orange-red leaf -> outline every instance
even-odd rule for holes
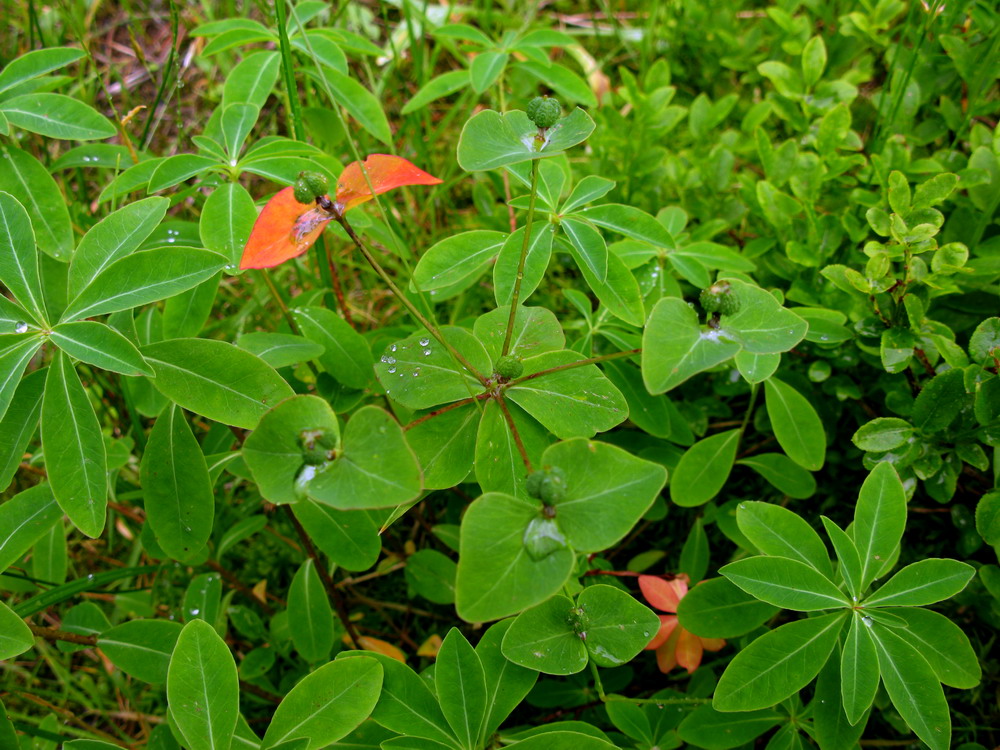
[[[398,187],[410,185],[427,185],[440,184],[441,180],[420,169],[404,158],[383,154],[372,154],[364,161],[364,167],[375,193],[370,189],[359,162],[353,162],[344,169],[338,180],[335,201],[342,206],[341,210],[346,211],[378,195]]]
[[[640,575],[639,580],[640,588],[645,598],[652,606],[665,612],[675,613],[680,600],[686,595],[688,589],[686,576],[680,576],[670,581],[654,576]]]
[[[670,638],[678,624],[678,619],[676,615],[659,615],[660,623],[658,631],[645,647],[645,650],[652,650],[657,649]]]
[[[675,653],[676,660],[678,664],[686,669],[689,673],[693,673],[701,663],[703,652],[703,644],[701,639],[689,631],[681,628],[678,638]]]
[[[315,241],[333,216],[313,204],[302,204],[295,199],[293,187],[287,187],[277,193],[265,206],[258,217],[245,247],[240,265],[241,269],[272,267],[304,253]]]

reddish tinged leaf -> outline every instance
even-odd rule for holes
[[[676,644],[675,657],[678,664],[686,669],[689,673],[693,673],[701,663],[703,652],[703,645],[701,639],[689,631],[682,628]]]
[[[653,576],[639,576],[639,586],[648,603],[664,612],[675,613],[680,600],[686,595],[688,589],[686,577],[681,576],[669,581]]]
[[[241,269],[272,267],[304,253],[315,241],[333,216],[314,204],[301,204],[294,198],[294,187],[287,187],[277,193],[265,206],[258,217],[244,250],[240,265]]]
[[[659,615],[660,623],[658,631],[649,643],[645,646],[645,650],[653,650],[658,648],[669,639],[678,623],[678,619],[676,615]]]
[[[344,169],[338,180],[335,200],[345,212],[355,206],[372,199],[374,195],[378,195],[398,187],[410,185],[426,185],[441,184],[441,180],[420,169],[404,158],[383,154],[372,154],[364,161],[364,167],[375,193],[370,190],[359,162],[353,162]]]
[[[269,268],[300,255],[309,249],[335,214],[314,204],[301,204],[294,198],[294,187],[287,187],[276,194],[265,206],[258,218],[245,247],[240,265],[240,269]],[[374,153],[363,163],[375,193],[370,190],[359,162],[353,162],[344,169],[338,181],[333,210],[343,213],[377,195],[401,186],[438,184],[442,182],[401,157]]]

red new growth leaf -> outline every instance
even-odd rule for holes
[[[258,217],[244,250],[240,265],[241,269],[273,267],[308,250],[335,214],[314,204],[301,204],[294,198],[294,187],[287,187],[276,194],[265,206]],[[373,154],[363,163],[375,192],[370,191],[358,161],[346,166],[338,181],[332,210],[341,214],[377,195],[401,186],[438,184],[442,181],[425,172],[403,158],[384,154]]]
[[[343,207],[341,211],[346,211],[378,195],[398,187],[410,185],[426,185],[441,184],[441,180],[420,169],[407,160],[400,157],[383,154],[372,154],[364,161],[364,167],[375,193],[370,190],[358,161],[346,166],[338,180],[335,201]]]
[[[294,198],[294,187],[287,187],[278,192],[265,206],[258,217],[245,247],[240,265],[241,269],[272,267],[303,253],[313,244],[333,216],[314,204],[301,204]]]

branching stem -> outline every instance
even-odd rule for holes
[[[537,184],[539,164],[539,159],[532,160],[531,173],[530,200],[517,272],[510,307],[510,311],[501,355],[506,356],[509,352],[516,315],[519,302],[520,290],[524,273],[524,268],[529,247],[537,194]]]

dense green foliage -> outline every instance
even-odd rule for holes
[[[626,12],[606,4],[295,3],[116,6],[24,1],[0,19],[0,674],[0,748],[381,748],[403,750],[739,748],[850,750],[867,740],[940,749],[994,747],[1000,742],[995,634],[1000,622],[1000,15],[990,2],[645,2]]]

